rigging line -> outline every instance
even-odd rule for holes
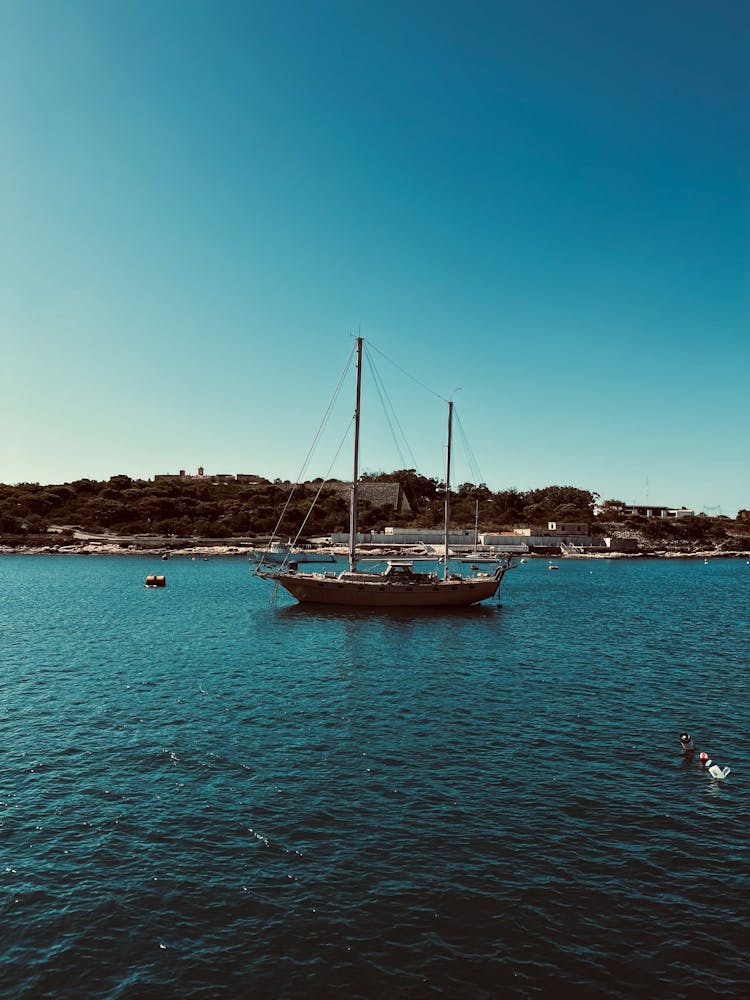
[[[485,482],[478,464],[461,421],[454,406],[454,418],[459,430],[460,435],[463,443],[471,475],[476,477],[475,486]]]
[[[368,346],[396,368],[409,379],[413,381],[423,389],[443,402],[447,403],[448,400],[404,369],[381,351],[370,342],[368,340]]]
[[[334,456],[326,472],[326,476],[321,482],[319,487],[304,519],[294,539],[293,544],[296,544],[301,536],[324,487],[330,480],[330,473],[339,456],[346,441],[350,434],[353,423],[353,419],[347,427]],[[288,555],[283,559],[282,568],[289,558]]]
[[[333,393],[310,448],[308,454],[298,475],[297,481],[297,485],[299,485],[313,454],[321,435],[330,416],[331,411],[341,389],[342,385],[351,365],[356,350],[353,348],[343,368]]]
[[[393,441],[403,467],[406,467],[405,458],[396,435],[391,417],[395,419],[395,413],[384,386],[376,371],[371,357],[366,353],[368,365],[373,379],[373,383],[377,392]],[[411,451],[406,440],[404,435],[404,442],[408,450]],[[396,425],[401,429],[396,419]]]
[[[417,461],[413,452],[397,414],[394,406],[379,372],[377,372],[371,359],[368,354],[368,360],[373,367],[373,370],[383,388],[389,406],[402,440],[411,460],[412,467],[416,469]]]
[[[340,391],[345,378],[351,366],[357,348],[353,347],[340,374],[337,383],[309,450],[290,493],[278,519],[271,538],[276,536],[296,491],[302,480],[304,474],[330,416],[331,411]]]

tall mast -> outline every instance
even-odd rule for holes
[[[356,341],[357,358],[356,363],[356,392],[354,419],[355,425],[354,442],[353,472],[350,503],[350,524],[349,563],[350,571],[354,572],[356,568],[357,505],[358,485],[358,463],[360,420],[361,377],[362,369],[362,350],[363,338],[357,336]]]
[[[447,448],[446,475],[446,486],[444,510],[445,521],[444,530],[444,557],[443,578],[447,580],[448,572],[449,539],[450,503],[450,483],[451,461],[452,433],[452,423],[453,401],[450,400],[448,406],[448,425]]]

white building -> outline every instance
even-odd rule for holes
[[[691,509],[683,507],[679,508],[672,508],[647,504],[642,505],[625,505],[622,509],[623,514],[627,516],[640,516],[648,518],[679,518],[693,516],[695,512]]]

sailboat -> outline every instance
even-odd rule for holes
[[[257,567],[256,574],[277,583],[300,603],[359,608],[388,608],[399,609],[422,608],[465,608],[494,597],[498,592],[501,581],[511,562],[510,556],[491,573],[480,572],[464,575],[449,572],[448,543],[450,511],[450,484],[453,401],[448,403],[448,439],[444,521],[445,544],[442,574],[415,570],[413,561],[398,559],[388,561],[383,571],[359,569],[356,546],[359,467],[359,440],[363,337],[356,338],[356,394],[355,398],[353,475],[350,499],[349,568],[341,572],[300,572],[293,562],[274,570]]]
[[[300,547],[282,543],[278,540],[272,539],[264,548],[251,548],[248,554],[250,559],[255,562],[264,562],[270,564],[285,564],[290,562],[323,563],[330,563],[335,562],[335,557],[331,552],[319,550],[313,546]]]
[[[475,502],[474,544],[470,550],[466,551],[455,552],[452,556],[453,561],[460,563],[464,562],[474,564],[494,564],[503,563],[506,559],[506,553],[501,553],[493,546],[479,545],[479,502],[478,498]]]

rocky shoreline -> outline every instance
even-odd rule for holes
[[[190,546],[170,548],[166,552],[163,546],[153,548],[106,543],[86,543],[88,544],[29,546],[0,546],[0,554],[43,555],[107,555],[142,556],[151,558],[168,559],[174,557],[200,557],[205,558],[221,556],[249,557],[250,549],[224,545],[208,546]]]
[[[220,557],[249,558],[253,547],[249,545],[215,544],[174,544],[149,547],[141,545],[97,541],[84,543],[33,545],[0,545],[0,555],[73,555],[140,556],[165,560],[172,558],[199,558],[206,559]],[[559,555],[559,559],[637,559],[644,558],[683,559],[750,558],[750,549],[707,549],[645,548],[633,553],[589,553],[581,555]],[[399,557],[405,554],[396,549],[377,553],[377,558]],[[548,556],[528,554],[523,559],[548,559]],[[326,554],[331,552],[336,550],[326,549]]]

